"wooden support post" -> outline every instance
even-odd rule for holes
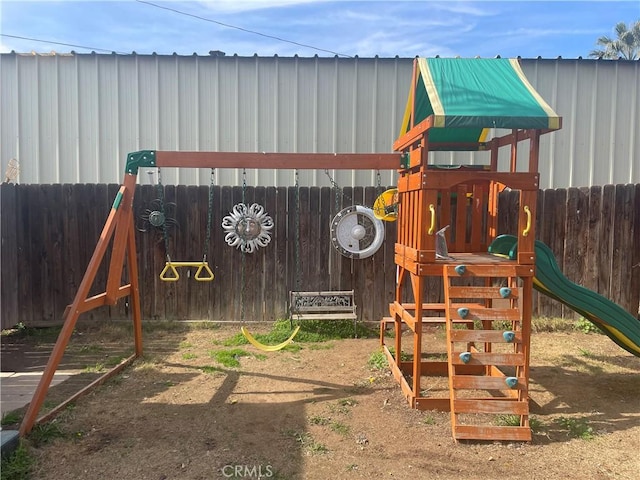
[[[518,345],[520,345],[518,353],[522,353],[524,357],[524,365],[518,368],[516,375],[521,378],[524,378],[528,385],[529,375],[531,326],[532,316],[533,276],[522,277],[523,282],[522,289],[522,296],[519,300],[521,315],[522,342]],[[519,401],[527,401],[528,389],[520,391]]]
[[[129,259],[129,271],[133,285],[122,287],[119,284],[112,288],[111,296],[115,299],[119,298],[123,292],[129,291],[132,296],[132,302],[134,309],[134,324],[137,338],[136,343],[136,354],[142,353],[140,301],[138,289],[137,268],[135,249],[135,242],[131,209],[135,179],[135,175],[127,175],[124,185],[120,188],[104,226],[91,259],[72,304],[67,307],[63,319],[64,323],[41,378],[20,426],[20,435],[23,436],[31,431],[55,373],[70,339],[80,314],[88,310],[88,306],[94,308],[107,302],[107,295],[98,295],[88,301],[88,295],[92,286],[109,244],[116,230],[122,232],[123,240],[130,246]],[[119,271],[118,280],[121,280],[122,262],[119,268],[113,262],[111,272]],[[129,204],[129,208],[124,208],[123,202]],[[111,279],[112,285],[116,281]]]
[[[520,195],[520,202],[518,220],[518,264],[531,265],[535,263],[535,224],[537,201],[537,190],[521,190]]]
[[[518,130],[513,128],[512,133],[511,145],[510,164],[510,173],[517,173],[517,156],[518,134]]]
[[[422,369],[422,357],[421,359],[423,330],[422,326],[423,308],[423,297],[424,277],[422,276],[411,274],[411,281],[415,305],[414,316],[414,326],[413,361],[412,384],[412,389],[414,397],[413,402],[415,402],[415,397],[420,396],[420,389]]]
[[[127,262],[129,275],[131,307],[133,325],[135,353],[136,356],[141,356],[143,352],[142,329],[142,322],[141,305],[139,289],[139,281],[137,259],[137,254],[135,241],[134,216],[130,216],[130,223],[129,233],[127,241]]]
[[[123,186],[114,203],[119,202],[115,206],[120,213],[114,236],[109,271],[106,284],[106,303],[113,306],[117,300],[117,292],[122,282],[122,275],[128,237],[132,222],[133,216],[133,198],[136,186],[136,175],[126,175]]]
[[[394,314],[395,326],[395,357],[396,363],[399,367],[401,363],[402,336],[401,331],[402,320],[399,312],[396,310]],[[403,267],[398,267],[398,275],[396,289],[396,302],[401,304],[403,296],[403,286],[406,274],[406,269]]]
[[[534,173],[538,173],[539,163],[539,150],[540,134],[539,130],[534,130],[531,132],[530,141],[529,164],[529,172]]]

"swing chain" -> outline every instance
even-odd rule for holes
[[[245,194],[247,185],[246,180],[246,170],[247,169],[243,168],[242,179],[242,203],[245,204]]]
[[[382,193],[383,193],[380,170],[376,170],[376,198],[379,198]],[[387,206],[384,197],[382,197],[382,211],[386,213],[387,209]]]
[[[340,197],[342,193],[341,189],[330,174],[328,169],[325,169],[324,171],[328,178],[335,192],[335,211],[336,213],[340,211]]]
[[[244,323],[245,315],[245,277],[246,257],[246,253],[241,250],[241,281],[240,304],[240,312],[241,322]],[[246,182],[246,168],[243,168],[242,177],[242,204],[245,205],[245,199],[247,183]]]
[[[245,258],[248,253],[241,251],[241,281],[240,304],[240,314],[241,322],[244,323],[245,315],[245,267],[246,262]]]
[[[215,179],[215,170],[213,167],[211,171],[208,202],[207,224],[206,231],[205,244],[203,256],[203,262],[207,262],[207,256],[209,249],[211,234],[212,223],[213,209],[214,193]]]
[[[164,191],[164,187],[162,183],[162,177],[160,168],[158,168],[158,181],[156,185],[157,193],[160,204],[160,210],[162,214],[165,219],[163,222],[163,237],[165,250],[165,254],[168,262],[171,262],[169,251],[169,244],[168,229],[166,220]]]
[[[300,291],[301,281],[300,246],[300,196],[299,173],[296,168],[295,173],[295,228],[294,226],[295,238],[294,252],[295,260],[295,290]]]

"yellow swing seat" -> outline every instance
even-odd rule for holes
[[[286,340],[276,345],[266,345],[260,342],[242,325],[241,330],[246,339],[255,347],[262,351],[271,352],[280,350],[285,347],[292,342],[294,338],[297,334],[301,326],[297,326],[291,336]]]

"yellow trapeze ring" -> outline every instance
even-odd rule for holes
[[[296,327],[293,333],[288,339],[281,343],[276,345],[266,345],[261,343],[253,337],[249,331],[243,326],[241,330],[243,334],[250,343],[257,348],[263,351],[271,352],[280,350],[292,342],[301,327],[299,326]]]

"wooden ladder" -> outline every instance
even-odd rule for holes
[[[444,265],[444,279],[449,385],[452,433],[455,440],[487,440],[530,441],[528,394],[528,364],[529,322],[523,322],[520,305],[522,300],[516,277],[516,266],[474,265]],[[465,365],[484,365],[484,375],[468,375],[461,372]],[[476,324],[474,329],[462,329],[454,322],[461,319],[472,319]],[[491,286],[499,278],[503,278],[503,285]]]

